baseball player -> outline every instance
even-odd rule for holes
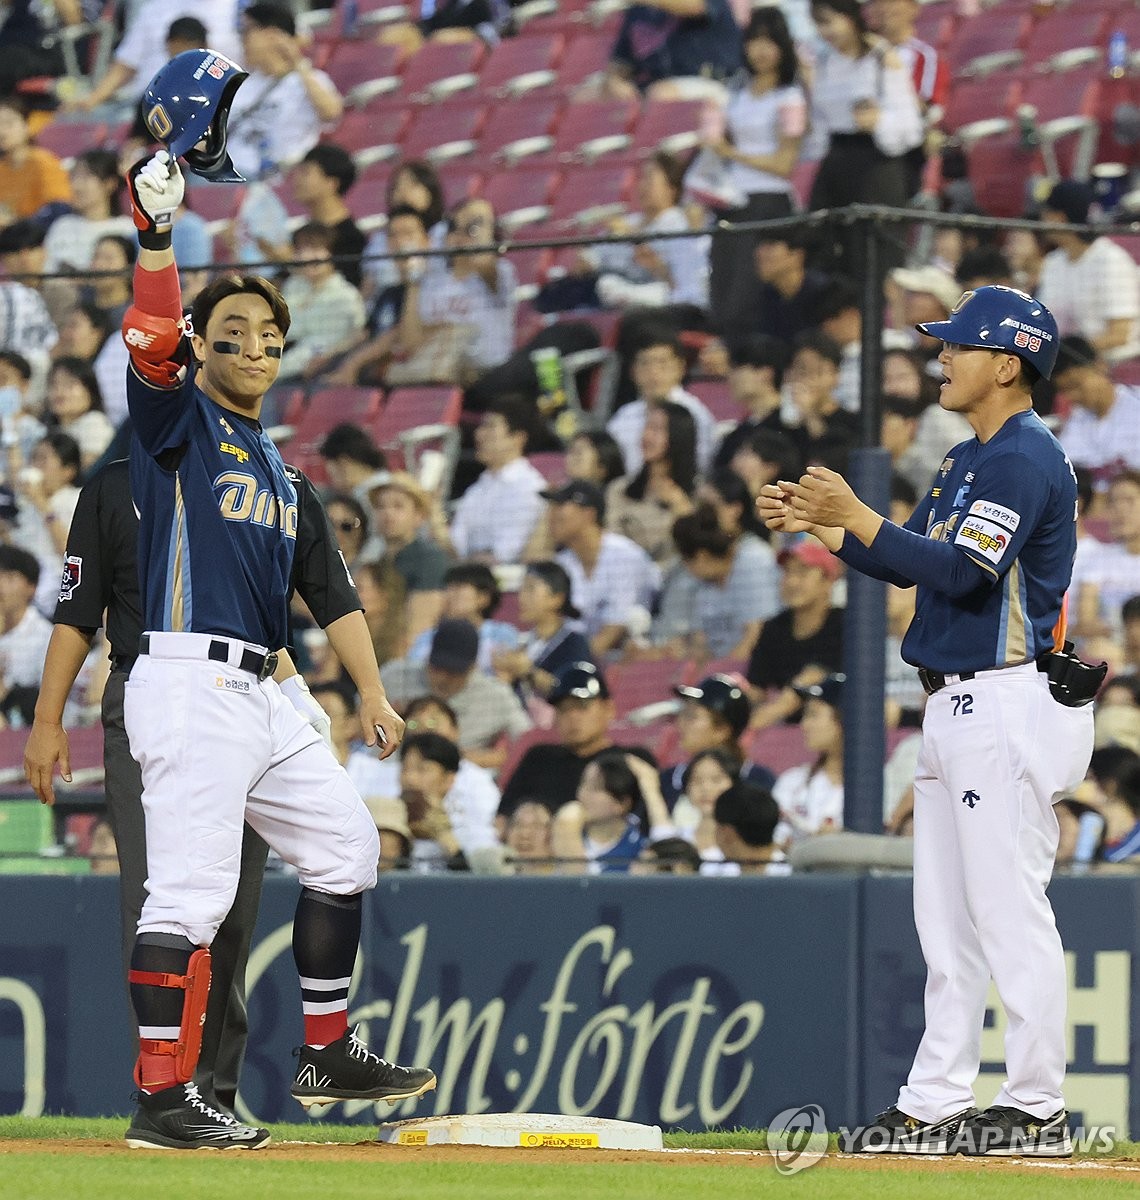
[[[62,722],[65,701],[105,614],[111,667],[102,701],[106,804],[115,839],[119,865],[124,971],[128,970],[145,893],[146,862],[140,767],[131,756],[123,721],[123,692],[143,630],[137,567],[138,520],[130,495],[127,460],[121,458],[96,473],[82,489],[68,535],[64,573],[32,728],[25,749],[25,774],[42,802],[54,804],[52,774],[57,761],[65,778],[70,777],[68,737]],[[235,899],[211,946],[211,987],[195,1080],[201,1092],[233,1108],[248,1030],[244,982],[247,958],[257,914],[267,850],[265,841],[247,825],[244,829],[238,887]],[[316,619],[335,643],[360,619],[360,602],[315,489],[302,473],[287,465],[286,470],[298,493],[298,529],[292,581]],[[282,690],[319,733],[328,729],[328,716],[310,695],[301,675],[278,677]]]
[[[302,887],[294,922],[293,949],[301,984],[305,1031],[292,1095],[308,1108],[350,1098],[390,1100],[415,1097],[436,1085],[431,1070],[393,1065],[370,1053],[347,1023],[348,991],[359,942],[363,892],[376,884],[378,833],[361,798],[323,740],[288,701],[273,678],[287,635],[287,596],[298,526],[297,490],[258,420],[264,395],[275,381],[289,325],[289,312],[275,287],[259,277],[230,275],[211,281],[194,301],[192,337],[185,340],[177,272],[171,245],[171,223],[184,192],[182,173],[165,150],[127,173],[140,249],[123,335],[129,351],[127,402],[141,452],[131,456],[131,492],[139,517],[139,573],[145,629],[124,692],[124,719],[132,754],[141,767],[148,867],[147,890],[128,978],[139,1027],[139,1106],[126,1136],[129,1146],[257,1148],[269,1140],[268,1131],[245,1126],[193,1084],[210,978],[210,945],[235,896],[244,821],[297,870]],[[359,686],[366,741],[391,754],[404,728],[386,698],[363,623],[346,658]],[[190,373],[189,347],[199,368]]]
[[[855,1139],[856,1149],[1062,1156],[1072,1153],[1064,1099],[1066,974],[1061,943],[1046,892],[1059,838],[1053,803],[1085,775],[1093,743],[1092,697],[1101,676],[1066,653],[1058,629],[1075,553],[1076,480],[1061,446],[1032,409],[1031,388],[1038,377],[1049,378],[1057,358],[1058,330],[1052,314],[1032,297],[1009,287],[987,286],[964,294],[947,320],[917,326],[943,343],[940,405],[967,417],[976,435],[948,452],[925,499],[903,527],[892,524],[861,502],[838,473],[813,466],[799,482],[766,486],[758,505],[770,529],[811,532],[851,567],[902,587],[917,586],[916,610],[902,647],[929,695],[914,788],[914,911],[927,969],[925,1032],[899,1099]],[[971,1090],[979,1069],[982,1021],[991,977],[1007,1013],[1006,1078],[992,1106],[979,1113]]]

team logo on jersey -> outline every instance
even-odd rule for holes
[[[221,472],[212,482],[223,519],[270,527],[280,527],[287,537],[295,538],[297,534],[298,508],[297,503],[280,500],[269,488],[261,487],[254,476],[236,470]]]
[[[250,453],[243,448],[228,442],[219,442],[219,448],[220,452],[232,455],[236,457],[240,463],[244,463],[248,461],[250,457]]]
[[[72,600],[75,589],[81,585],[82,563],[82,556],[67,555],[65,558],[59,596],[59,602]]]
[[[987,519],[969,514],[954,539],[954,544],[978,551],[986,558],[995,563],[999,562],[1009,541],[1009,536],[1006,530],[996,523]]]
[[[979,794],[975,791],[971,789],[964,792],[961,799],[963,803],[967,805],[972,810],[980,800]]]
[[[944,478],[946,477],[952,468],[955,460],[951,457],[947,457],[943,461],[939,469],[940,475]]]

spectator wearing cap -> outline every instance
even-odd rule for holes
[[[842,611],[832,606],[832,588],[842,569],[832,555],[816,542],[802,539],[780,553],[778,561],[783,570],[781,594],[785,607],[764,624],[745,673],[758,702],[751,719],[752,728],[761,728],[793,718],[802,708],[802,698],[793,690],[796,684],[812,683],[828,673],[838,671],[842,663]]]
[[[20,219],[30,217],[47,204],[71,202],[71,190],[67,175],[59,159],[49,151],[33,145],[25,102],[14,94],[0,96],[0,229]]]
[[[781,774],[773,786],[772,792],[781,813],[781,828],[776,837],[777,843],[786,844],[819,833],[833,832],[843,827],[843,772],[844,742],[841,710],[845,677],[839,673],[829,675],[815,684],[801,686],[796,689],[803,702],[802,731],[806,749],[815,756],[811,762],[790,768]]]
[[[1050,231],[1043,236],[1054,249],[1044,256],[1036,297],[1054,314],[1061,336],[1080,335],[1089,341],[1106,364],[1114,364],[1140,355],[1140,271],[1129,253],[1115,242],[1094,232]],[[1087,224],[1095,195],[1091,184],[1069,180],[1056,184],[1042,206],[1041,219],[1050,223]]]
[[[534,421],[533,408],[520,398],[508,396],[500,398],[482,418],[475,434],[476,457],[485,469],[459,499],[450,528],[451,541],[458,556],[503,564],[519,562],[542,513],[541,493],[547,481],[525,457]]]
[[[495,674],[494,657],[498,651],[515,651],[519,645],[519,632],[513,624],[492,619],[502,600],[502,593],[493,571],[484,563],[466,562],[452,565],[445,571],[442,610],[442,620],[461,620],[470,622],[479,633],[478,669],[489,675]],[[419,635],[408,651],[408,659],[414,662],[427,662],[432,640],[432,630]]]
[[[799,421],[789,432],[806,463],[845,461],[847,453],[859,442],[859,416],[840,407],[837,392],[843,356],[840,346],[823,332],[810,331],[797,338],[786,378],[787,388]]]
[[[584,766],[598,753],[614,746],[610,728],[615,718],[615,708],[604,676],[592,662],[578,662],[563,670],[557,677],[547,699],[554,709],[554,728],[558,741],[554,743],[541,743],[529,746],[504,786],[499,811],[500,824],[504,824],[525,801],[535,801],[553,813],[574,800]],[[651,763],[654,757],[642,747],[632,750]]]
[[[1067,455],[1074,465],[1092,470],[1096,488],[1103,491],[1112,477],[1124,468],[1140,469],[1140,393],[1133,386],[1114,383],[1103,359],[1088,339],[1073,334],[1061,340],[1057,365],[1052,377],[1058,392],[1070,400],[1073,407],[1058,436]]]
[[[895,318],[892,324],[918,345],[928,357],[934,357],[941,348],[941,342],[914,331],[914,325],[921,323],[945,320],[962,295],[962,288],[951,273],[934,264],[913,269],[899,268],[891,272],[889,279],[896,294],[892,306]]]
[[[677,519],[673,527],[673,540],[686,572],[695,580],[687,628],[673,648],[682,652],[674,656],[702,660],[728,658],[745,662],[751,654],[764,621],[779,611],[779,574],[771,548],[754,536],[728,532],[722,526],[715,507],[704,503],[693,512]]]
[[[367,504],[369,491],[379,483],[377,475],[386,469],[386,458],[372,437],[360,426],[346,422],[332,426],[317,449],[324,462],[330,484],[336,491],[354,495],[363,504]]]
[[[740,407],[743,415],[739,424],[725,435],[717,449],[713,462],[715,469],[728,466],[738,449],[747,443],[755,431],[761,429],[784,432],[781,416],[781,390],[789,358],[788,347],[779,339],[763,334],[751,334],[732,344],[729,350],[729,387],[733,399]]]
[[[637,398],[621,406],[607,424],[606,429],[620,446],[628,474],[636,476],[643,464],[642,437],[650,404],[668,400],[688,409],[694,420],[697,432],[697,462],[699,470],[706,470],[711,463],[715,441],[716,423],[703,403],[682,387],[687,365],[684,352],[679,341],[670,332],[650,330],[632,356],[631,375]]]
[[[677,686],[672,690],[683,702],[676,719],[682,762],[661,771],[661,788],[666,803],[671,811],[682,792],[687,765],[694,756],[708,749],[724,749],[737,764],[736,776],[763,787],[771,787],[775,776],[765,767],[748,760],[741,746],[741,739],[749,723],[751,704],[742,683],[732,676],[717,672],[694,685]]]
[[[495,672],[514,684],[525,701],[533,694],[543,699],[549,694],[561,672],[578,662],[590,660],[590,648],[580,622],[580,614],[571,599],[571,582],[568,574],[559,563],[547,560],[529,564],[518,592],[520,623],[526,631],[520,647],[514,650],[502,649],[492,653]]]
[[[385,667],[385,683],[394,704],[401,708],[416,698],[432,694],[446,700],[454,710],[459,723],[458,743],[465,757],[494,772],[501,767],[507,756],[502,739],[516,737],[530,729],[532,723],[512,688],[502,681],[478,670],[479,633],[470,621],[445,618],[434,631],[426,665],[417,664],[406,658],[390,662]]]
[[[600,488],[584,481],[571,480],[559,488],[540,493],[550,504],[548,522],[553,543],[560,547],[554,558],[570,576],[573,603],[582,614],[593,657],[598,660],[625,641],[631,619],[636,622],[646,614],[660,587],[660,572],[645,551],[623,535],[604,530],[605,500]]]
[[[385,544],[385,557],[402,576],[406,586],[405,618],[406,636],[410,645],[434,627],[443,613],[445,583],[450,561],[429,528],[438,508],[432,497],[408,472],[392,472],[370,493],[377,529]]]
[[[16,546],[0,544],[0,712],[11,724],[16,713],[23,724],[30,724],[52,627],[51,622],[35,609],[33,602],[40,576],[40,564],[33,554]]]
[[[790,866],[774,840],[780,819],[780,807],[770,791],[738,779],[715,800],[714,815],[717,845],[724,859],[720,862],[704,861],[701,868],[701,874],[732,875],[755,874],[773,876],[790,875]]]

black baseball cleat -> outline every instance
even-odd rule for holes
[[[358,1026],[346,1032],[341,1039],[319,1050],[305,1044],[295,1051],[299,1058],[298,1072],[291,1090],[292,1096],[304,1107],[311,1108],[349,1099],[383,1100],[392,1104],[419,1096],[436,1087],[436,1075],[427,1068],[409,1068],[390,1063],[369,1051],[359,1037]]]
[[[269,1130],[245,1125],[212,1098],[204,1096],[197,1085],[189,1083],[162,1090],[152,1094],[138,1093],[138,1109],[125,1136],[127,1145],[132,1148],[185,1149],[258,1149],[270,1141]]]
[[[1040,1118],[1014,1107],[996,1106],[974,1114],[964,1122],[953,1140],[952,1152],[972,1156],[1068,1157],[1072,1155],[1072,1144],[1067,1111],[1063,1109],[1048,1118]]]
[[[840,1132],[839,1150],[849,1153],[931,1154],[946,1154],[954,1152],[950,1147],[963,1122],[977,1113],[977,1109],[971,1107],[935,1122],[924,1122],[903,1112],[896,1105],[876,1115],[871,1124]]]

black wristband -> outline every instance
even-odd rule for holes
[[[169,227],[164,231],[153,230],[138,231],[138,240],[141,248],[153,251],[162,251],[172,248],[172,232]]]

